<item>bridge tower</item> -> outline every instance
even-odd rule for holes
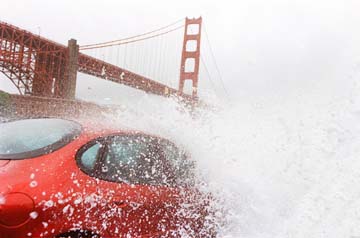
[[[70,39],[68,42],[68,46],[62,54],[62,59],[60,60],[56,57],[54,57],[55,53],[51,51],[45,51],[36,53],[35,60],[35,70],[34,77],[32,83],[32,90],[31,95],[37,96],[48,97],[53,97],[69,99],[75,99],[75,95],[77,72],[77,66],[79,51],[79,47],[77,44],[75,39]]]
[[[75,97],[76,84],[78,65],[79,49],[79,45],[77,45],[77,41],[75,39],[71,39],[68,41],[67,56],[67,63],[65,67],[65,74],[61,84],[60,83],[61,87],[58,94],[62,98],[74,99]]]
[[[192,91],[191,95],[194,100],[198,100],[197,87],[198,89],[199,62],[200,64],[200,46],[201,34],[202,18],[201,17],[192,19],[186,18],[185,21],[185,25],[184,38],[182,52],[181,65],[180,70],[179,93],[184,95],[184,87],[186,81],[191,81],[192,85]]]

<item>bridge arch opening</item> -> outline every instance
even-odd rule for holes
[[[187,58],[185,62],[185,71],[186,73],[190,73],[194,72],[195,68],[195,59],[193,58]]]
[[[186,43],[186,52],[196,52],[197,50],[197,41],[195,40],[188,40]]]

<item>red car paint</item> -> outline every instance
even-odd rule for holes
[[[138,184],[132,184],[106,181],[84,173],[79,167],[75,159],[79,149],[94,139],[105,137],[109,135],[143,135],[139,132],[110,129],[105,129],[96,125],[89,125],[82,128],[80,135],[63,147],[47,154],[33,158],[18,160],[0,159],[0,238],[27,237],[180,237],[180,232],[192,229],[194,236],[203,237],[198,231],[202,228],[206,212],[205,205],[200,202],[201,194],[191,187],[185,187]]]

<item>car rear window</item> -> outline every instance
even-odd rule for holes
[[[79,135],[81,131],[81,125],[73,121],[63,119],[51,118],[43,118],[39,119],[29,119],[13,121],[12,122],[0,123],[0,159],[20,159],[31,158],[50,153],[66,145]]]

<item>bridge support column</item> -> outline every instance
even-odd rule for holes
[[[35,72],[33,81],[32,86],[32,95],[36,96],[51,97],[52,95],[52,80],[51,76],[48,71],[50,62],[49,57],[46,53],[42,52],[38,52],[36,55],[35,66]]]
[[[65,67],[65,71],[63,81],[62,79],[61,86],[62,90],[60,90],[60,97],[68,99],[74,99],[75,97],[76,86],[77,72],[78,64],[79,46],[77,45],[77,41],[74,39],[70,39],[68,42],[68,46],[67,63]]]
[[[180,75],[179,90],[180,94],[184,94],[184,87],[186,81],[192,81],[192,88],[191,93],[194,100],[196,101],[198,98],[197,90],[198,86],[199,62],[200,62],[200,45],[201,35],[202,17],[196,19],[192,19],[186,18],[185,24],[185,28],[183,45],[181,62]],[[195,26],[194,32],[191,32],[191,27]],[[194,46],[191,48],[190,46]]]

